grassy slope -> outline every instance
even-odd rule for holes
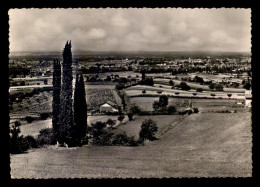
[[[252,175],[251,146],[251,115],[248,111],[243,113],[226,114],[212,113],[208,114],[204,113],[195,114],[188,116],[181,122],[162,136],[159,140],[147,143],[145,146],[133,147],[86,147],[66,149],[67,148],[56,148],[52,147],[33,150],[27,154],[11,155],[11,177],[16,178],[61,178],[86,177],[90,178],[139,177],[241,177],[248,177]]]

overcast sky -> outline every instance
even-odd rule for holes
[[[79,50],[106,51],[110,51],[114,50],[119,51],[215,51],[238,52],[251,52],[251,9],[169,9],[13,9],[9,11],[10,21],[9,20],[10,28],[9,38],[10,44],[10,51],[62,51],[67,40],[71,40],[73,51]]]

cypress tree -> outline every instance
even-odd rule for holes
[[[62,67],[63,71],[62,78],[61,97],[60,110],[60,143],[65,143],[70,144],[72,131],[73,121],[72,100],[72,82],[73,78],[72,73],[72,59],[71,46],[71,42],[67,42],[64,49],[62,54],[63,56],[63,60]]]
[[[61,68],[60,61],[57,59],[53,61],[53,93],[52,110],[52,123],[55,139],[59,141],[60,137],[60,101],[61,83]]]
[[[74,96],[74,138],[76,144],[79,145],[81,144],[81,140],[82,140],[86,137],[87,127],[87,107],[85,90],[84,81],[82,74],[80,74],[79,78],[77,74],[76,79]]]

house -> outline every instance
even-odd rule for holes
[[[100,113],[117,113],[118,111],[118,105],[110,101],[109,101],[105,102],[105,103],[101,105],[99,109]]]

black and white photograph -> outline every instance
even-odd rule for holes
[[[184,178],[245,178],[252,177],[253,164],[252,157],[252,111],[251,26],[251,8],[74,8],[37,8],[19,9],[13,8],[8,10],[9,22],[9,131],[10,173],[11,179],[97,179]]]

